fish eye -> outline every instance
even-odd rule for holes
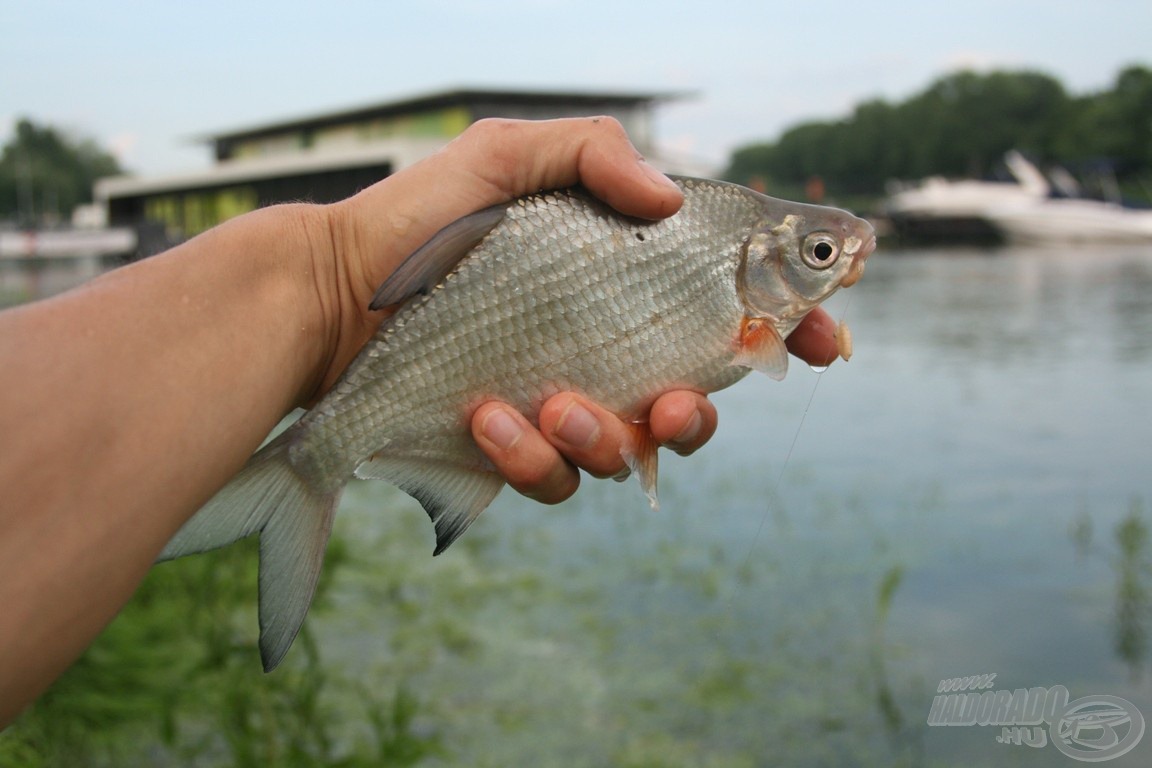
[[[801,254],[803,260],[809,267],[819,270],[826,269],[836,262],[841,250],[838,241],[830,235],[823,233],[817,233],[808,236],[804,242]]]

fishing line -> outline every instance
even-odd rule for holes
[[[751,560],[758,542],[769,516],[773,510],[772,500],[776,495],[780,487],[794,452],[808,413],[814,401],[820,381],[830,365],[819,369],[812,367],[818,374],[807,402],[802,412],[799,422],[782,464],[773,484],[769,490],[767,507],[751,540],[748,551],[743,561],[742,570],[746,569]],[[840,314],[837,328],[839,333],[844,327],[844,322],[852,297],[850,293]]]

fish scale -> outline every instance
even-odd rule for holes
[[[630,382],[625,369],[647,364],[658,374],[678,357],[668,350],[682,351],[678,342],[695,329],[684,329],[654,346],[652,314],[708,319],[712,348],[697,367],[705,366],[718,355],[728,355],[740,309],[731,290],[723,297],[727,312],[722,315],[714,311],[686,312],[708,297],[707,284],[717,279],[717,271],[690,259],[652,258],[667,255],[671,248],[655,233],[644,240],[610,249],[599,258],[580,260],[583,244],[549,240],[545,248],[522,247],[523,258],[505,247],[505,237],[492,236],[477,248],[472,259],[446,281],[445,288],[466,291],[472,281],[484,282],[506,270],[517,274],[520,291],[507,295],[473,291],[467,300],[442,305],[430,299],[419,311],[429,319],[383,330],[376,343],[399,351],[374,357],[363,378],[386,399],[385,388],[409,415],[379,408],[361,430],[366,442],[357,460],[372,452],[369,445],[384,423],[395,441],[411,432],[413,444],[429,436],[426,407],[442,411],[440,422],[464,422],[459,409],[460,395],[488,387],[490,397],[506,400],[532,418],[549,382],[538,380],[533,388],[499,386],[499,378],[518,379],[527,374],[545,375],[556,367],[555,358],[577,358],[579,369],[562,377],[567,381],[583,381],[580,391],[607,404],[637,400],[636,391],[619,391]],[[430,387],[425,376],[406,376],[402,382],[382,374],[390,368],[406,369],[418,363],[431,369],[461,371],[461,377]],[[547,231],[549,215],[558,215],[562,207],[554,204],[525,217],[537,229]],[[645,290],[649,301],[631,303],[645,309],[629,314],[629,305],[614,301],[624,293]],[[455,429],[460,450],[483,462],[467,431]],[[720,261],[733,284],[738,255],[733,250]],[[599,225],[611,220],[596,217],[597,209],[588,208],[586,217]],[[582,278],[582,289],[573,296],[567,284]],[[596,291],[599,285],[625,286],[616,290]],[[617,258],[631,248],[635,258]],[[627,366],[618,365],[621,355],[628,360]],[[648,351],[647,360],[638,359],[641,351]],[[495,258],[483,259],[487,252],[497,253]],[[640,368],[642,379],[652,374]]]
[[[204,551],[259,531],[261,538],[260,591],[261,652],[266,670],[277,666],[307,613],[340,492],[352,476],[388,480],[419,500],[435,524],[438,555],[486,508],[505,483],[471,437],[470,414],[485,400],[505,401],[535,423],[540,406],[549,396],[566,390],[581,393],[628,421],[642,421],[655,398],[673,388],[712,392],[733,384],[755,368],[781,379],[788,363],[783,340],[806,313],[842,285],[854,283],[875,243],[870,225],[842,211],[776,200],[729,183],[677,178],[685,196],[682,209],[670,218],[651,223],[621,216],[579,189],[542,193],[471,215],[449,226],[401,265],[379,290],[372,307],[399,306],[317,407],[252,457],[244,469],[178,532],[160,559]],[[623,455],[655,507],[655,448],[640,430]]]

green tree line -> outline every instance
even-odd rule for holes
[[[39,125],[28,119],[21,119],[16,124],[14,134],[0,152],[0,220],[11,220],[25,226],[43,225],[67,220],[77,205],[92,201],[93,182],[98,178],[122,173],[117,160],[90,139],[73,137],[51,126]]]
[[[857,105],[849,116],[839,120],[806,122],[786,130],[776,141],[757,143],[736,150],[723,176],[739,183],[764,187],[780,197],[803,197],[806,182],[818,176],[834,196],[872,197],[881,195],[889,179],[916,179],[935,174],[956,177],[985,177],[993,175],[1006,151],[1017,148],[1042,163],[1058,163],[1074,170],[1106,171],[1128,196],[1152,201],[1152,68],[1132,65],[1119,73],[1110,89],[1081,96],[1072,96],[1056,78],[1032,71],[960,72],[945,76],[898,104],[875,98]],[[73,137],[52,127],[21,118],[10,141],[0,151],[0,219],[33,226],[67,218],[76,205],[90,201],[94,179],[122,172],[117,160],[91,140]]]
[[[960,72],[945,76],[899,104],[877,99],[860,103],[848,117],[839,120],[806,122],[786,130],[776,141],[748,145],[733,153],[724,177],[743,184],[761,184],[777,196],[798,196],[808,180],[818,176],[835,195],[875,196],[883,193],[887,181],[938,175],[979,178],[993,175],[1007,150],[1018,149],[1042,163],[1062,164],[1073,171],[1107,171],[1128,195],[1152,200],[1152,69],[1135,65],[1121,71],[1110,89],[1082,96],[1072,96],[1056,78],[1033,71]]]

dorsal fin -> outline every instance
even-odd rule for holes
[[[478,243],[502,221],[509,203],[490,207],[459,219],[442,229],[426,243],[406,258],[396,270],[381,284],[370,305],[370,309],[375,310],[399,304],[416,295],[425,295],[432,291]]]

